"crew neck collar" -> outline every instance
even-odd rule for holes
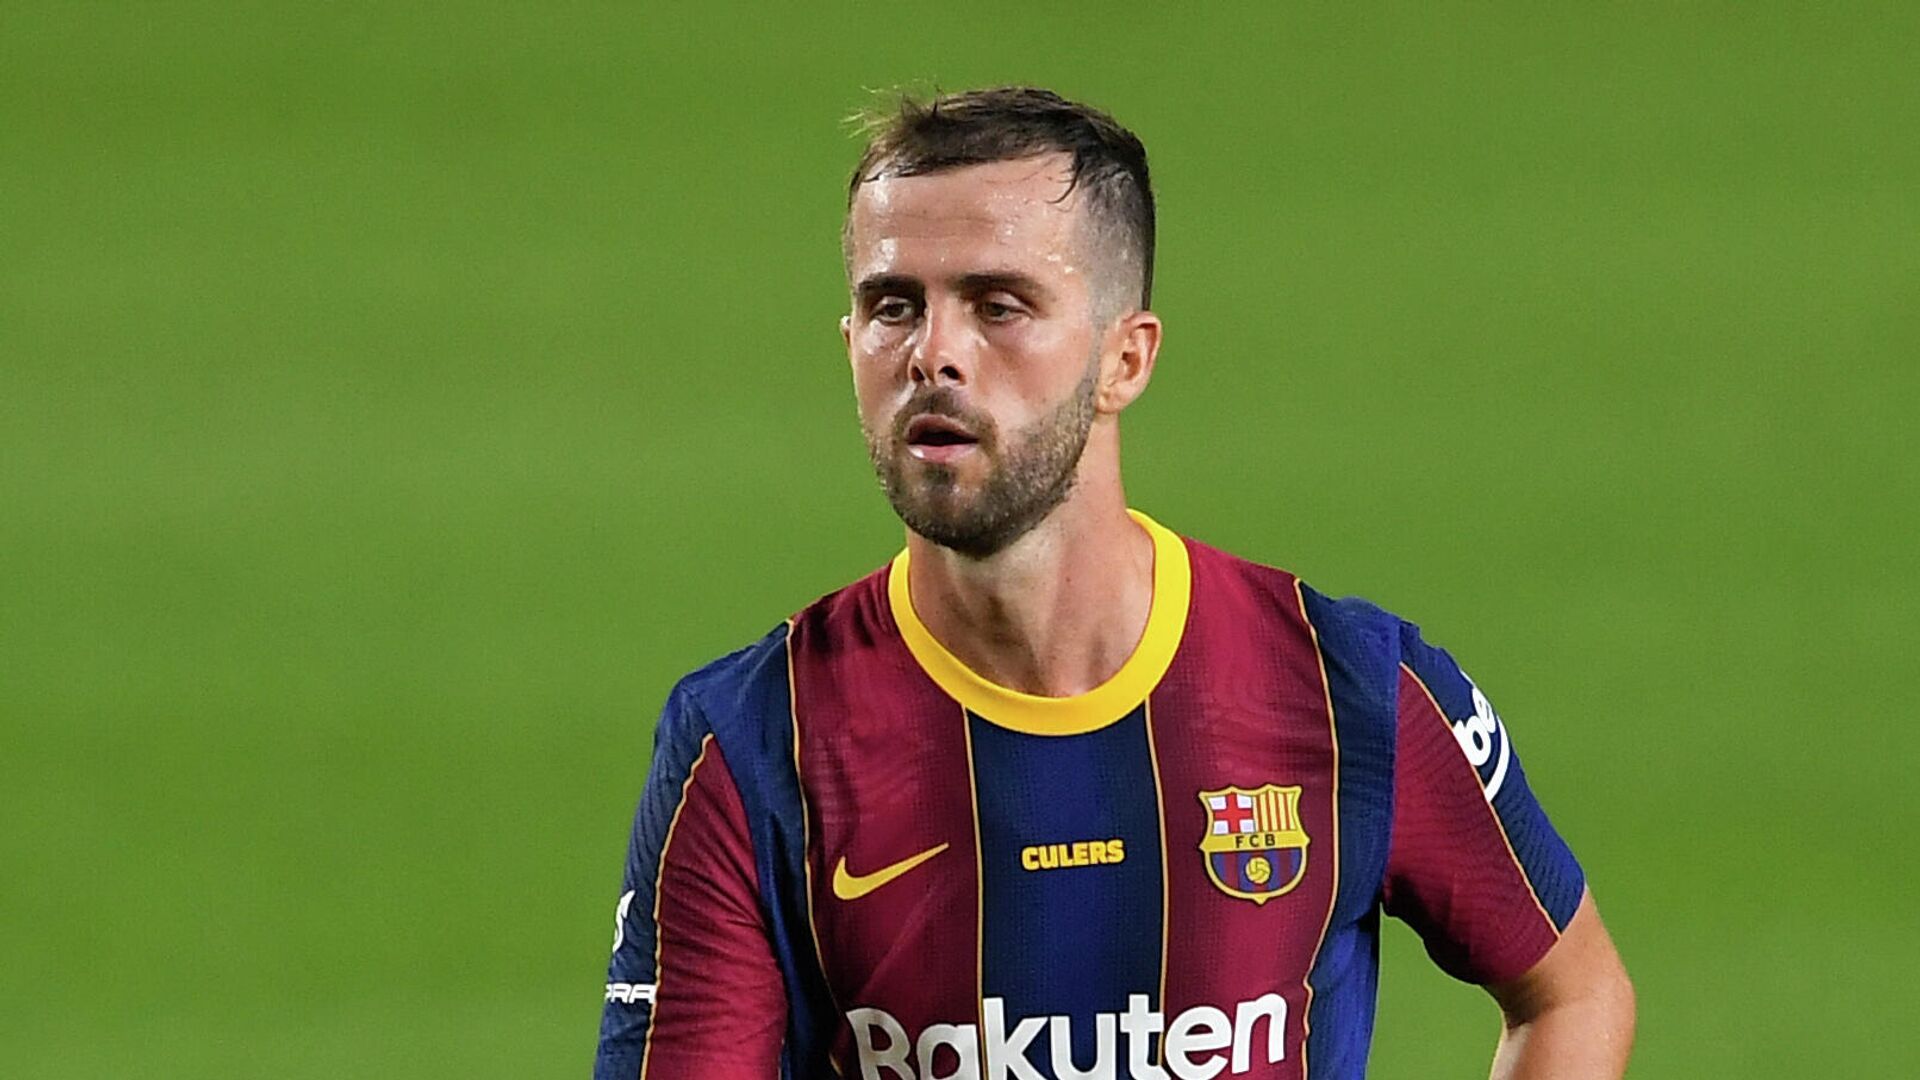
[[[1030,734],[1060,736],[1088,733],[1122,718],[1142,702],[1167,671],[1183,637],[1191,598],[1191,570],[1185,541],[1141,512],[1129,509],[1129,516],[1148,532],[1154,547],[1153,590],[1146,627],[1131,656],[1113,676],[1085,693],[1067,697],[1034,695],[997,684],[967,667],[931,634],[914,610],[909,591],[909,552],[903,549],[892,562],[888,582],[889,606],[911,655],[932,680],[968,710],[997,725]]]

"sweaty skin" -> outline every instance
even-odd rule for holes
[[[980,674],[1015,689],[1057,697],[1087,691],[1118,671],[1141,637],[1151,600],[1152,546],[1146,534],[1128,518],[1120,476],[1118,415],[1146,387],[1158,349],[1161,321],[1149,311],[1131,310],[1101,324],[1096,317],[1096,275],[1081,270],[1091,240],[1077,193],[1068,196],[1067,158],[1051,155],[908,177],[882,177],[862,185],[850,213],[848,250],[853,310],[842,321],[862,424],[879,459],[898,470],[906,493],[958,521],[977,511],[1004,471],[1015,435],[1041,431],[1080,393],[1088,397],[1084,448],[1066,464],[1068,486],[1050,512],[992,553],[962,553],[909,531],[911,589],[920,618],[947,647]],[[936,390],[961,414],[994,437],[929,462],[889,435],[903,421],[902,410]]]

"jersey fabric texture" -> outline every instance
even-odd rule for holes
[[[1583,872],[1539,808],[1497,713],[1447,653],[1423,641],[1415,627],[1362,600],[1325,598],[1290,575],[1181,538],[1136,513],[1155,543],[1154,591],[1145,635],[1119,674],[1078,698],[1040,698],[991,684],[949,654],[918,620],[907,592],[907,557],[815,603],[755,644],[683,678],[667,700],[632,834],[596,1060],[596,1080],[1033,1080],[1363,1076],[1375,1007],[1380,913],[1414,926],[1438,965],[1461,979],[1490,983],[1521,975],[1552,947],[1584,894]]]

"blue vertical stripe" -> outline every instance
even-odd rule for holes
[[[1094,1014],[1125,1012],[1128,994],[1147,995],[1159,1009],[1163,888],[1156,786],[1143,707],[1094,732],[1068,736],[1044,736],[1012,731],[969,713],[980,829],[982,889],[982,994],[1003,999],[1007,1017],[1071,1016],[1074,1066],[1086,1070],[1096,1062]],[[1125,845],[1121,862],[1033,870],[1022,866],[1025,849],[1117,839]],[[1044,1076],[1053,1077],[1049,1047],[1037,1042],[1028,1055]]]
[[[1302,585],[1305,613],[1317,634],[1328,685],[1339,752],[1338,802],[1339,882],[1328,930],[1308,979],[1313,995],[1308,1014],[1307,1064],[1312,1078],[1364,1077],[1377,996],[1378,907],[1390,841],[1398,663],[1398,619],[1361,599],[1332,600]]]

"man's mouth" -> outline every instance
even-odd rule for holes
[[[915,417],[906,427],[905,439],[910,454],[920,460],[938,463],[948,463],[974,451],[980,439],[963,424],[950,416],[924,413]]]

